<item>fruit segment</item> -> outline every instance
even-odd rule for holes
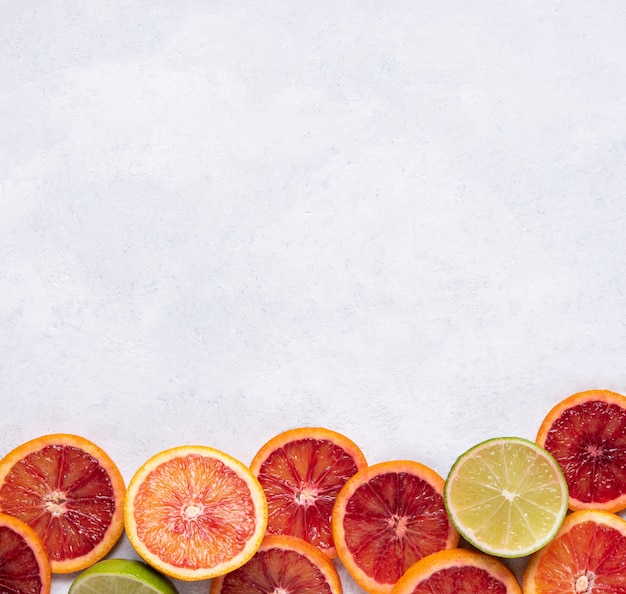
[[[548,414],[539,429],[536,441],[553,455],[562,468],[569,487],[570,509],[600,509],[615,512],[626,508],[626,398],[619,394],[604,390],[592,390],[572,395],[556,405]]]
[[[345,484],[338,496],[333,512],[332,527],[339,558],[357,583],[368,592],[379,594],[387,593],[410,566],[425,556],[437,551],[457,546],[459,535],[448,519],[443,502],[443,478],[426,466],[413,461],[391,461],[374,465],[360,471]]]
[[[525,594],[560,594],[564,592],[594,594],[626,594],[626,521],[614,514],[608,512],[592,510],[575,511],[566,518],[560,531],[550,543],[531,557],[523,576],[523,585]]]
[[[125,519],[128,538],[138,553],[146,562],[169,576],[185,580],[207,579],[232,570],[244,563],[255,553],[264,535],[267,523],[267,506],[262,488],[250,471],[240,462],[218,450],[203,446],[183,446],[161,452],[149,460],[139,469],[130,482],[125,503]]]
[[[261,448],[250,465],[251,470],[258,478],[265,492],[269,511],[268,530],[269,534],[286,534],[299,537],[314,545],[331,558],[336,556],[330,525],[332,510],[338,492],[348,479],[367,464],[363,454],[353,442],[339,433],[323,428],[301,428],[287,431],[276,436]]]
[[[42,542],[34,530],[23,522],[11,516],[4,514],[0,514],[0,592],[11,594],[49,594],[51,584],[51,570],[49,561]]]
[[[125,489],[123,478],[112,460],[97,446],[81,437],[67,434],[54,434],[31,440],[11,452],[0,462],[0,510],[14,516],[29,524],[40,535],[50,559],[53,573],[66,573],[84,569],[107,554],[119,538],[123,530],[123,500]]]
[[[269,593],[292,594],[341,594],[342,590],[339,576],[332,562],[314,546],[299,538],[285,535],[268,535],[255,555],[246,564],[232,572],[214,579],[211,585],[211,594],[265,594]]]
[[[523,594],[518,582],[510,570],[495,558],[468,550],[455,548],[434,553],[424,558],[409,568],[394,587],[392,594],[461,594],[465,593],[496,594]]]
[[[459,457],[451,469],[445,485],[445,503],[450,517],[462,536],[477,548],[489,554],[504,557],[520,557],[530,554],[546,544],[554,535],[560,526],[567,510],[567,484],[557,464],[550,454],[532,442],[523,439],[506,437],[488,440],[472,448]]]

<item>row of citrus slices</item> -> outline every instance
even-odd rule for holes
[[[520,594],[519,582],[499,558],[531,556],[523,577],[524,594],[554,594],[558,592],[626,592],[626,521],[614,513],[626,507],[626,398],[613,392],[595,390],[572,395],[554,407],[544,419],[534,443],[520,438],[493,438],[475,446],[459,457],[446,479],[419,462],[404,460],[368,465],[362,451],[347,437],[325,428],[293,429],[277,435],[260,449],[249,467],[219,450],[204,446],[183,446],[158,453],[143,464],[127,486],[113,461],[97,445],[75,435],[57,434],[34,439],[16,448],[0,461],[0,591],[49,593],[52,574],[83,571],[107,555],[124,530],[138,555],[161,574],[183,580],[210,580],[210,594],[239,594],[265,592],[341,594],[341,583],[332,559],[338,557],[350,575],[369,594],[407,594],[469,592]],[[86,578],[102,580],[104,573],[91,569],[76,579],[71,594],[82,594]]]

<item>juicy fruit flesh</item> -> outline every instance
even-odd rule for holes
[[[439,570],[417,584],[412,594],[462,594],[466,593],[497,594],[507,594],[507,586],[482,568],[466,566],[464,567],[452,567]]]
[[[0,530],[0,592],[19,594],[39,594],[42,590],[42,582],[39,570],[39,565],[33,552],[23,537],[9,528],[2,526]]]
[[[559,594],[563,592],[598,594],[624,594],[626,590],[626,537],[614,528],[592,522],[582,522],[551,543],[543,555],[538,567],[535,582],[538,591],[544,594]]]
[[[70,588],[69,594],[178,594],[172,582],[147,565],[137,560],[121,559],[108,559],[92,565],[88,570],[83,572],[75,579]]]
[[[271,548],[257,552],[249,562],[239,569],[226,575],[222,585],[221,594],[331,594],[332,591],[325,577],[315,565],[303,555],[296,552],[277,548]]]
[[[566,511],[567,495],[559,481],[558,472],[548,459],[538,454],[534,448],[521,446],[518,441],[505,440],[488,443],[478,451],[462,460],[449,478],[448,505],[453,511],[453,518],[460,532],[473,544],[489,553],[510,556],[522,556],[537,549],[557,530]]]
[[[246,482],[220,460],[195,454],[190,454],[164,462],[151,471],[139,488],[135,500],[135,517],[138,538],[151,552],[170,565],[187,569],[211,568],[229,560],[241,552],[254,533],[256,527],[254,503]]]
[[[421,478],[411,474],[390,472],[376,476],[356,489],[345,508],[344,525],[346,543],[357,565],[370,577],[380,583],[395,584],[408,567],[427,555],[445,548],[450,530],[450,526],[441,495],[429,484]]]
[[[601,503],[612,500],[626,493],[626,410],[617,405],[600,401],[589,401],[567,409],[554,423],[547,435],[544,447],[552,454],[559,463],[565,475],[570,491],[570,496],[584,503],[594,502]]]
[[[359,470],[352,457],[340,447],[327,440],[302,439],[288,443],[284,447],[276,449],[262,464],[257,477],[265,492],[269,510],[268,532],[274,534],[287,534],[299,537],[308,541],[322,550],[334,547],[330,526],[332,508],[337,495],[343,484]]]
[[[50,445],[28,455],[14,465],[7,475],[0,491],[0,507],[4,512],[16,517],[30,525],[40,536],[51,560],[59,561],[79,557],[88,553],[101,542],[111,522],[115,509],[114,492],[109,475],[93,456],[77,447],[57,445]]]

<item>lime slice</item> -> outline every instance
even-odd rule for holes
[[[543,547],[555,536],[565,517],[568,505],[568,489],[563,473],[555,460],[547,451],[530,441],[514,437],[503,437],[488,440],[471,448],[457,459],[450,472],[444,487],[444,502],[451,520],[461,535],[475,547],[489,554],[502,557],[519,557],[527,555]]]
[[[95,564],[80,574],[73,582],[69,590],[69,594],[177,594],[177,590],[170,580],[142,562],[134,560],[118,559],[106,559]]]

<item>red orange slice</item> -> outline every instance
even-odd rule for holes
[[[626,397],[606,390],[591,390],[572,395],[553,407],[541,424],[536,441],[554,456],[564,473],[569,488],[569,506],[571,510],[588,509],[600,509],[614,512],[626,508]]]
[[[546,546],[531,557],[523,575],[523,589],[525,594],[622,594],[626,592],[626,521],[614,514],[604,511],[582,510],[574,512],[567,517],[555,538]]]
[[[287,534],[299,537],[314,545],[331,558],[336,556],[330,525],[332,510],[338,492],[348,479],[367,465],[365,458],[360,449],[350,440],[337,432],[323,428],[299,428],[286,431],[269,440],[257,453],[249,467],[258,478],[266,494],[269,513],[268,532],[272,534]]]
[[[332,562],[314,546],[299,538],[285,535],[267,535],[257,553],[246,564],[230,573],[212,580],[210,594],[256,594],[269,593],[292,594],[341,594],[342,590],[339,576]]]
[[[261,485],[247,467],[232,457],[218,450],[204,446],[181,446],[158,453],[141,466],[130,481],[125,502],[125,517],[127,536],[138,554],[149,564],[166,575],[183,580],[196,580],[207,579],[232,571],[249,560],[260,546],[267,524],[267,505]]]
[[[51,434],[34,439],[14,449],[0,461],[0,511],[19,518],[33,528],[40,537],[49,556],[53,573],[67,573],[81,570],[91,565],[108,553],[123,533],[123,502],[125,487],[123,479],[116,465],[103,450],[83,437],[69,434]]]
[[[387,594],[406,570],[422,558],[437,551],[457,546],[460,536],[449,520],[444,506],[443,495],[444,479],[433,470],[417,462],[409,461],[390,461],[373,465],[356,473],[344,486],[339,493],[333,510],[332,521],[333,535],[339,558],[353,578],[363,589],[372,594]]]
[[[51,569],[47,554],[37,533],[25,523],[11,516],[4,514],[0,514],[0,592],[14,594],[49,594],[51,585]]]
[[[464,549],[454,548],[434,553],[422,559],[408,569],[393,589],[392,594],[460,594],[464,593],[489,594],[523,594],[519,584],[511,571],[501,562],[493,557]]]

